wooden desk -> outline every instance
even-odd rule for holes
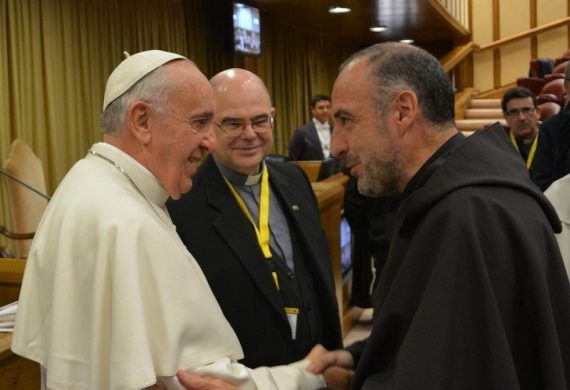
[[[322,162],[321,160],[317,160],[313,161],[290,161],[290,162],[299,166],[305,173],[308,177],[311,182],[316,182],[318,177],[319,172]]]
[[[18,300],[21,284],[26,262],[26,259],[10,258],[0,258],[0,306],[3,306],[14,301]]]
[[[14,354],[10,349],[12,337],[12,333],[0,333],[0,389],[29,390],[36,390],[40,389],[41,383],[41,374],[39,365],[37,363]]]
[[[12,333],[0,333],[0,389],[29,390],[36,390],[40,388],[41,376],[39,365],[35,362],[21,357],[13,353],[10,349],[12,338]],[[0,306],[4,305],[17,300],[18,298],[26,262],[25,259],[10,259],[2,258],[0,261]]]
[[[348,286],[343,283],[341,261],[340,227],[341,213],[343,203],[344,191],[343,178],[338,177],[338,180],[325,181],[311,183],[317,199],[321,217],[321,222],[325,232],[329,247],[336,295],[341,317],[342,330],[345,337],[352,327],[352,315],[349,303],[349,295]]]

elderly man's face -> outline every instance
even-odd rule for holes
[[[530,96],[525,98],[515,98],[508,101],[506,105],[507,110],[504,115],[511,131],[516,138],[520,138],[533,139],[537,133],[538,127],[538,122],[540,118],[540,113],[539,109],[534,107],[533,100]]]
[[[150,121],[151,127],[152,141],[149,145],[151,152],[147,166],[157,178],[173,199],[177,199],[184,193],[190,190],[192,183],[191,178],[197,171],[196,162],[202,159],[206,151],[213,151],[215,147],[215,139],[213,131],[213,117],[215,109],[215,103],[212,89],[208,81],[197,68],[188,62],[178,61],[165,65],[176,82],[175,90],[169,98],[162,113],[153,113]]]
[[[332,112],[335,119],[335,129],[332,134],[331,151],[334,156],[340,157],[350,170],[351,174],[357,177],[359,192],[365,195],[376,196],[398,193],[403,170],[403,163],[400,146],[394,133],[390,127],[388,118],[382,116],[375,104],[375,81],[368,75],[367,60],[357,60],[342,71],[335,83],[332,96],[333,105]]]
[[[249,80],[238,88],[231,86],[224,88],[216,88],[215,92],[217,107],[215,119],[217,147],[215,155],[224,165],[238,172],[245,174],[252,174],[257,173],[260,163],[271,150],[273,137],[272,120],[275,111],[272,107],[266,91],[257,81]]]

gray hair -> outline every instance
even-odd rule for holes
[[[427,121],[437,126],[449,125],[454,123],[454,94],[450,80],[436,58],[424,50],[411,45],[393,42],[386,42],[373,45],[354,54],[343,63],[340,68],[341,71],[354,61],[363,58],[368,60],[371,66],[370,73],[376,81],[377,92],[375,98],[379,111],[385,113],[389,104],[399,92],[406,89],[410,90],[416,94],[420,108]]]
[[[101,127],[104,134],[115,135],[119,133],[123,128],[126,115],[130,105],[135,101],[141,100],[152,104],[152,109],[157,113],[162,113],[168,99],[174,88],[175,83],[169,76],[167,71],[164,66],[160,66],[145,76],[131,87],[129,90],[109,104],[101,116]]]

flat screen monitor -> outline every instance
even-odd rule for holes
[[[341,264],[342,274],[343,278],[351,269],[352,263],[352,242],[351,229],[346,219],[347,218],[342,217],[340,224],[340,235],[341,257]]]
[[[240,2],[233,2],[233,44],[234,52],[238,53],[254,55],[261,55],[261,36],[260,13],[257,7]]]

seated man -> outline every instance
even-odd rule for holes
[[[509,137],[513,146],[520,154],[530,172],[531,180],[533,177],[534,169],[537,163],[538,159],[535,158],[539,139],[538,135],[539,129],[540,110],[536,96],[528,89],[523,87],[514,87],[506,92],[501,103],[503,114],[508,125]]]
[[[226,317],[240,340],[245,356],[242,362],[252,367],[290,363],[304,357],[316,342],[338,347],[342,344],[338,310],[327,244],[322,227],[314,193],[303,171],[293,164],[265,160],[272,147],[274,109],[265,85],[255,74],[242,69],[229,69],[211,78],[217,105],[215,118],[217,150],[199,167],[192,191],[179,200],[168,203],[168,208],[181,239],[199,263]]]
[[[329,97],[324,95],[317,95],[312,98],[311,103],[312,121],[295,130],[289,146],[289,156],[291,160],[303,161],[318,160],[323,160],[330,157],[330,144],[332,128],[330,122],[330,112],[331,102]]]
[[[191,175],[196,172],[196,163],[206,151],[214,149],[213,121],[215,102],[212,89],[207,80],[192,62],[177,54],[153,50],[129,56],[113,72],[107,82],[102,115],[103,141],[93,145],[85,157],[74,166],[62,181],[46,210],[30,250],[21,291],[12,346],[14,352],[39,363],[42,368],[42,387],[50,389],[141,389],[158,384],[159,388],[180,389],[176,374],[178,368],[221,378],[241,388],[318,388],[324,385],[322,378],[310,376],[298,365],[250,370],[235,362],[244,356],[237,338],[220,310],[199,266],[180,240],[164,205],[168,197],[176,199],[192,187]]]

